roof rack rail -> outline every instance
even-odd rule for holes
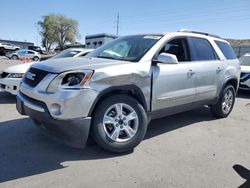
[[[220,36],[208,33],[199,31],[195,31],[186,29],[182,29],[177,32],[182,32],[191,33],[204,35],[213,37],[218,38],[222,38]]]

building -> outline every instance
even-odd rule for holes
[[[102,34],[86,35],[85,40],[85,44],[86,48],[92,48],[94,49],[106,43],[107,42],[117,38],[118,36],[116,35],[104,33],[100,33]]]
[[[28,42],[15,41],[9,40],[1,40],[0,38],[0,43],[7,43],[20,47],[22,49],[28,49],[28,46],[34,46],[34,43]]]

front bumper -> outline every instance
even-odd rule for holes
[[[58,120],[53,118],[49,113],[47,108],[45,104],[39,101],[36,101],[18,92],[17,99],[17,103],[16,107],[19,113],[23,115],[27,115],[34,120],[35,124],[39,127],[48,135],[53,139],[57,141],[61,142],[72,147],[80,148],[84,148],[87,142],[88,138],[91,121],[91,117],[79,118],[70,119],[64,120]]]
[[[19,86],[21,81],[21,77],[20,79],[18,78],[4,78],[0,79],[0,91],[5,92],[12,93],[10,94],[17,95],[18,89],[19,91]]]

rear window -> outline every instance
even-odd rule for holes
[[[215,42],[224,55],[226,59],[230,60],[235,59],[237,59],[237,57],[230,45],[228,43],[220,41],[215,41]]]
[[[200,61],[213,60],[217,60],[218,58],[213,48],[209,42],[208,40],[202,38],[198,38],[190,37],[189,39],[190,45],[191,57],[192,61]]]

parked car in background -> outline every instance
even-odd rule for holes
[[[16,51],[20,49],[20,47],[13,45],[9,43],[0,43],[0,54],[4,55],[6,53],[12,51]]]
[[[13,52],[9,52],[5,54],[7,55],[4,55],[10,59],[14,60],[18,60],[24,56],[34,61],[39,61],[41,57],[41,56],[38,52],[31,50],[27,50],[23,49],[25,50],[20,50]],[[24,54],[26,55],[21,55]]]
[[[37,52],[41,54],[43,54],[43,53],[42,49],[38,46],[28,46],[28,50],[32,50]]]
[[[17,97],[17,109],[20,114],[30,116],[37,126],[55,138],[61,140],[68,145],[83,148],[87,141],[90,132],[97,144],[104,149],[114,152],[125,152],[130,151],[142,141],[146,133],[148,124],[150,120],[208,105],[216,117],[225,118],[230,114],[233,108],[240,78],[240,67],[239,62],[229,43],[219,37],[205,33],[181,30],[183,31],[163,34],[146,34],[126,36],[114,40],[89,53],[86,58],[58,59],[52,59],[41,63],[33,64],[23,77]]]
[[[18,91],[20,83],[20,82],[22,79],[24,74],[30,67],[33,63],[25,63],[23,64],[17,65],[10,67],[3,71],[0,75],[0,91],[4,92],[8,92],[14,95],[16,95]],[[62,52],[53,57],[53,59],[60,58],[67,58],[72,57],[70,58],[78,57],[82,57],[94,50],[90,49],[75,48],[73,49],[68,49],[64,51],[66,52]]]
[[[250,53],[248,53],[246,54],[239,59],[240,60],[241,70],[241,75],[239,89],[244,90],[249,90],[250,92]]]

